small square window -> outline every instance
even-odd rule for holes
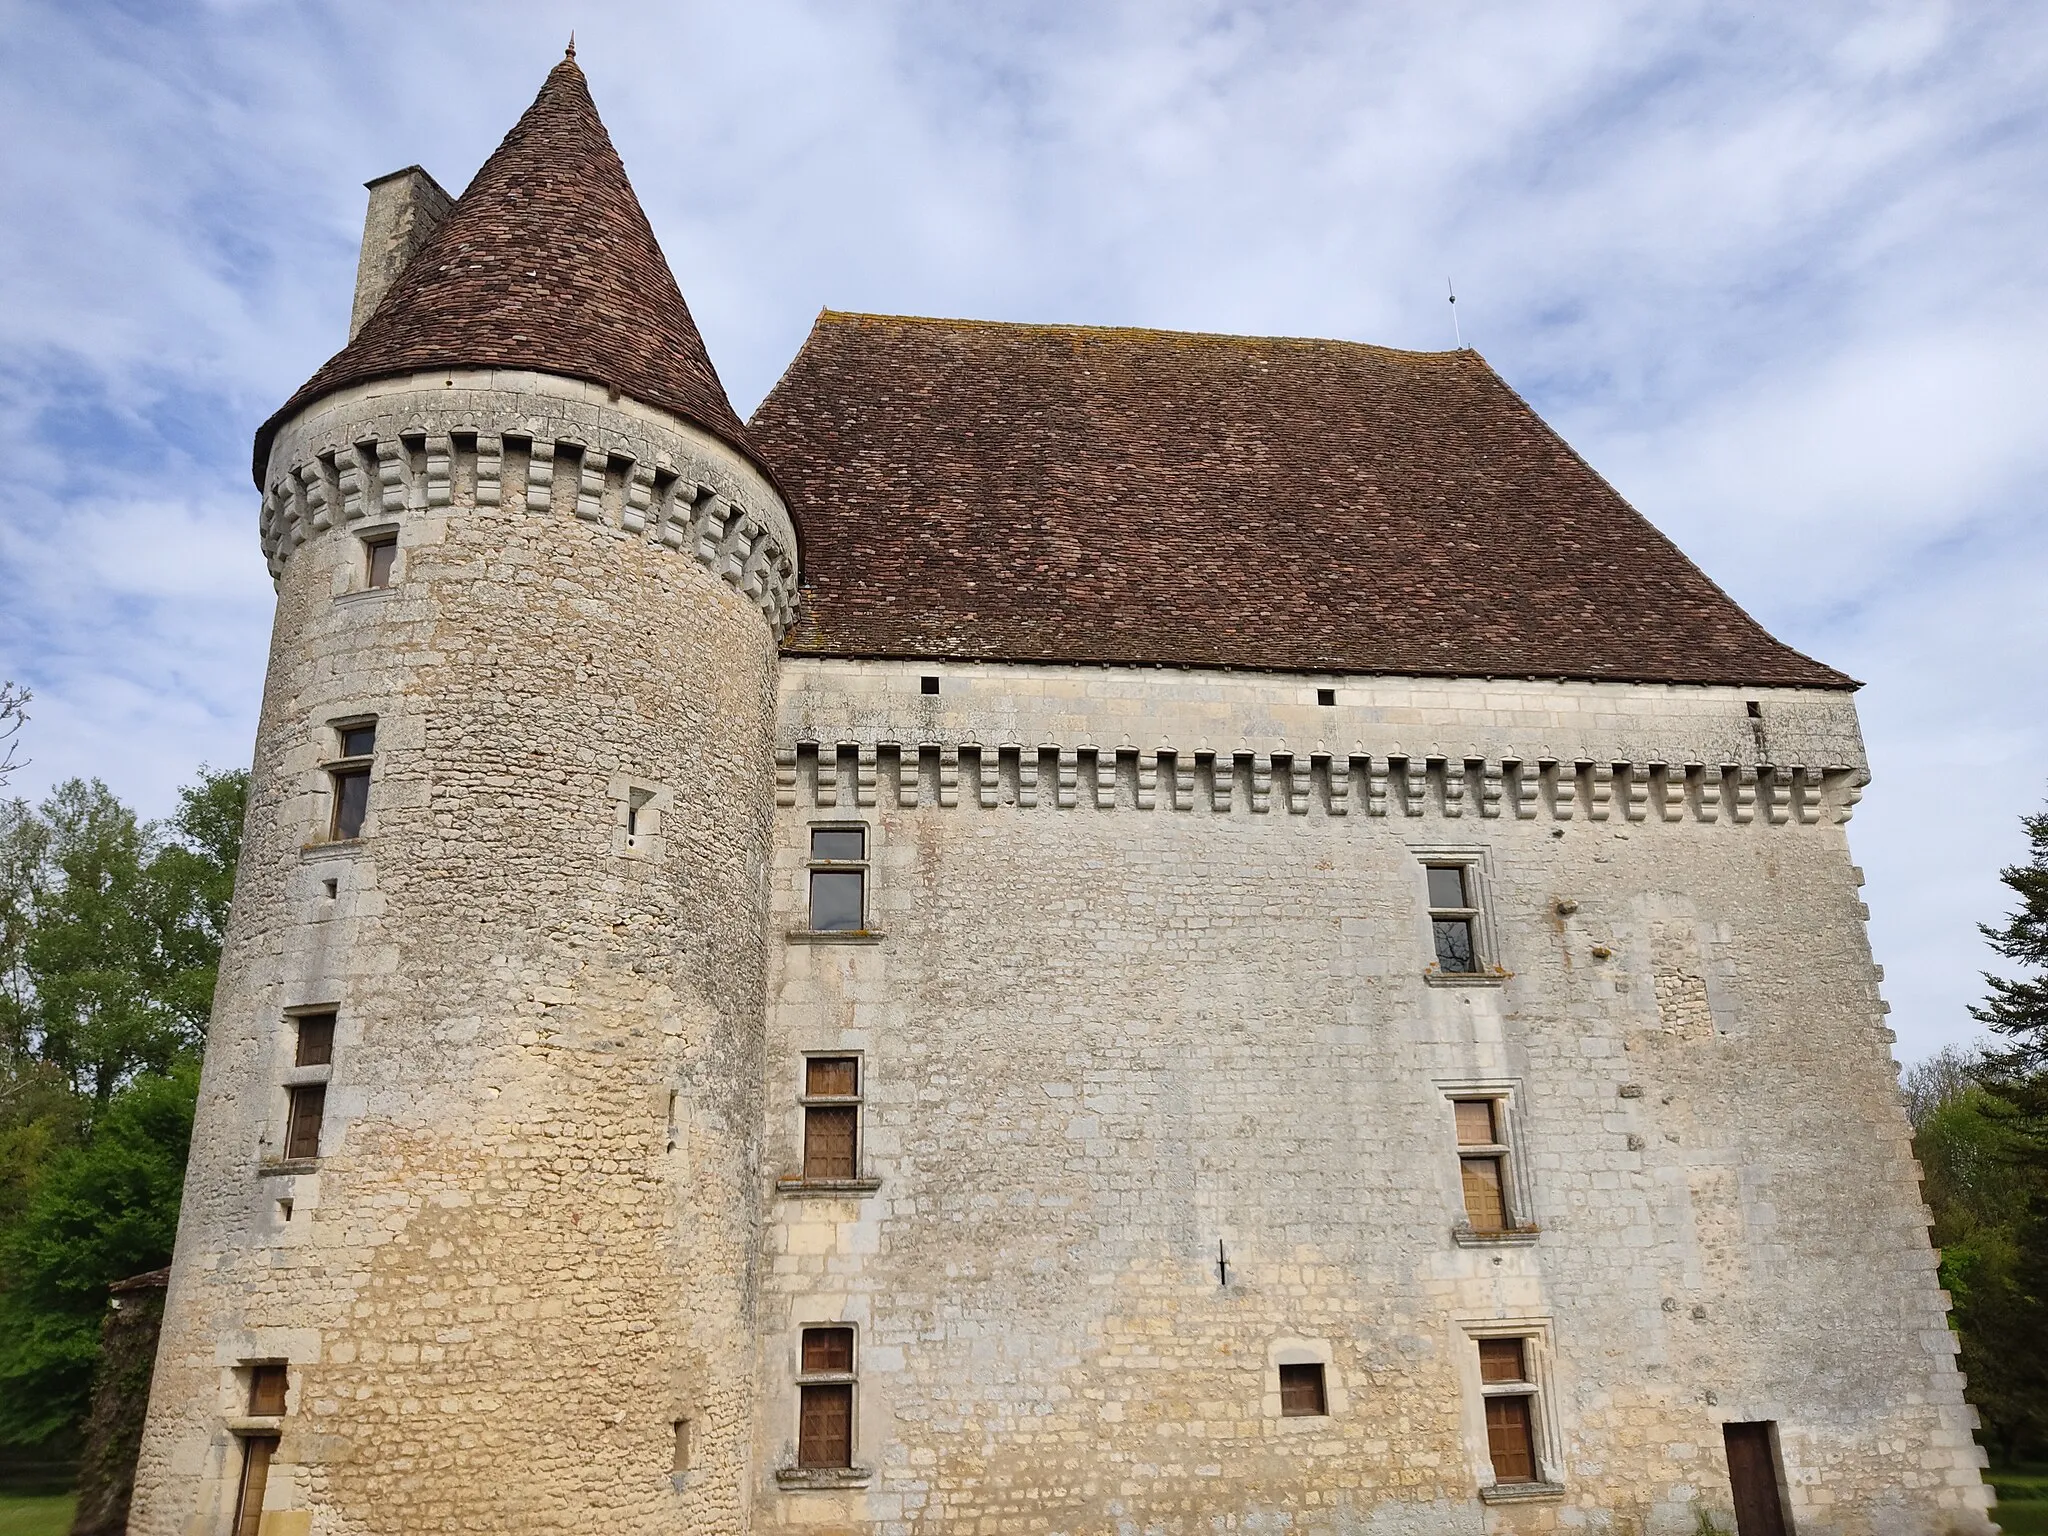
[[[394,573],[397,542],[395,533],[365,539],[367,588],[372,589],[389,588]]]
[[[288,1382],[288,1368],[280,1362],[255,1365],[250,1371],[250,1388],[247,1412],[252,1417],[277,1417],[285,1414]]]
[[[1336,690],[1332,688],[1318,688],[1317,693],[1317,705],[1323,707],[1334,707],[1336,703]]]
[[[923,695],[937,695],[939,691],[939,678],[935,676],[921,676],[920,681],[920,690]]]
[[[1328,1413],[1324,1365],[1320,1363],[1291,1363],[1278,1366],[1282,1417],[1324,1416]]]
[[[1519,1383],[1528,1381],[1526,1370],[1526,1341],[1518,1337],[1480,1339],[1478,1345],[1482,1381],[1486,1383]]]
[[[336,1013],[322,1012],[298,1015],[294,1066],[299,1067],[331,1065]]]
[[[859,861],[865,859],[865,830],[861,828],[815,828],[811,834],[811,858],[820,861]]]
[[[343,726],[338,728],[340,756],[344,758],[370,757],[375,751],[376,729],[375,722]]]

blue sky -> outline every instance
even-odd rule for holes
[[[0,670],[38,693],[17,793],[93,773],[154,814],[198,765],[247,761],[271,613],[247,468],[252,428],[344,339],[366,179],[416,161],[458,190],[532,96],[572,27],[595,94],[737,406],[746,413],[779,375],[819,307],[1340,337],[1431,349],[1450,343],[1445,278],[1456,279],[1464,334],[1618,487],[1778,635],[1867,681],[1859,702],[1877,779],[1851,827],[1905,1059],[1966,1036],[1986,957],[1973,925],[2004,910],[1998,866],[2022,856],[2018,819],[2048,792],[2044,617],[2048,297],[2048,16],[2030,5],[1332,4],[1070,3],[414,4],[0,2],[0,463]]]

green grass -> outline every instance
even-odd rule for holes
[[[1991,1516],[2009,1536],[2048,1536],[2048,1466],[2029,1465],[1990,1469],[1989,1478],[1999,1499]]]
[[[74,1513],[75,1499],[71,1494],[48,1495],[27,1495],[0,1493],[0,1536],[67,1536]]]

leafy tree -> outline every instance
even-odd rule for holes
[[[141,1075],[112,1098],[83,1144],[65,1148],[52,1158],[21,1213],[0,1238],[0,1442],[39,1444],[79,1422],[87,1408],[109,1283],[170,1262],[197,1091],[198,1065],[188,1060],[164,1075]]]
[[[0,801],[0,1443],[39,1445],[75,1426],[85,1409],[109,1282],[168,1262],[175,1230],[202,1043],[235,874],[247,775],[202,771],[166,824],[143,823],[100,782],[71,780],[34,809],[22,801]]]

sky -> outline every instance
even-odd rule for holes
[[[0,0],[0,673],[35,690],[17,795],[88,774],[158,816],[199,767],[249,761],[272,608],[248,469],[253,428],[345,340],[367,179],[415,162],[458,190],[528,103],[568,37],[740,413],[770,389],[820,308],[1328,337],[1436,350],[1461,332],[1596,467],[1775,634],[1866,682],[1858,700],[1875,779],[1850,828],[1903,1061],[1970,1037],[1988,955],[1975,926],[2008,908],[1998,869],[2026,855],[2019,819],[2048,800],[2044,591],[2048,322],[2048,12],[2027,4],[1229,3],[1151,0],[766,0],[664,3]]]

